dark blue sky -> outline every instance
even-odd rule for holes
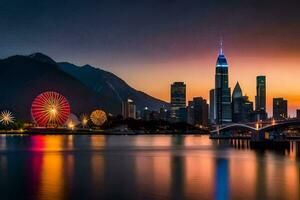
[[[209,0],[205,1],[197,0],[193,1],[189,0],[128,0],[93,1],[71,0],[1,0],[0,5],[0,41],[1,47],[0,56],[3,57],[17,53],[26,54],[37,51],[43,52],[59,60],[72,60],[78,63],[85,63],[91,60],[92,64],[105,65],[118,65],[122,63],[134,63],[167,60],[180,56],[189,57],[215,47],[218,39],[223,36],[227,44],[245,48],[252,52],[253,46],[274,46],[278,45],[289,51],[299,50],[300,38],[300,26],[299,1],[253,0]]]
[[[82,65],[86,63],[106,69],[118,75],[132,86],[149,94],[168,101],[170,83],[174,81],[183,81],[187,83],[188,99],[197,96],[208,97],[208,91],[214,86],[214,68],[218,50],[218,43],[222,35],[224,39],[224,51],[229,63],[230,85],[232,89],[238,80],[244,92],[253,100],[255,93],[255,76],[261,74],[267,75],[268,106],[271,111],[272,97],[277,96],[288,98],[293,111],[300,105],[300,90],[295,86],[300,85],[299,73],[300,53],[300,0],[193,0],[128,0],[111,0],[107,1],[93,0],[0,0],[0,57],[5,57],[16,54],[29,54],[35,52],[43,52],[58,61],[68,61]]]

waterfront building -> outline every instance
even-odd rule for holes
[[[178,120],[177,118],[176,122],[185,122],[186,124],[187,120],[187,111],[186,107],[182,108],[181,106],[178,111]]]
[[[227,60],[224,54],[223,53],[222,46],[222,42],[221,41],[221,46],[219,54],[217,60],[216,65],[215,84],[214,97],[215,119],[216,124],[221,124],[228,123],[232,122],[231,101],[231,90],[229,86],[228,73],[228,65]]]
[[[160,118],[160,113],[157,111],[151,111],[150,114],[150,120],[154,121],[158,121]]]
[[[283,98],[273,98],[273,118],[276,120],[283,120],[287,119],[288,115],[288,101]]]
[[[198,126],[202,126],[207,127],[208,125],[208,105],[206,100],[201,97],[195,97],[193,98],[194,114],[194,125]]]
[[[256,89],[255,106],[255,110],[266,110],[266,76],[257,76],[256,79]]]
[[[194,101],[188,101],[187,112],[187,123],[193,125],[194,125],[195,121],[194,123]]]
[[[128,99],[126,100],[128,101],[122,102],[122,114],[124,119],[131,118],[136,119],[136,106],[133,101],[134,100]]]
[[[243,109],[241,121],[246,122],[251,122],[251,116],[253,112],[254,108],[253,102],[250,101],[248,96],[243,96]]]
[[[256,87],[255,106],[255,111],[253,114],[253,121],[263,121],[267,120],[268,116],[266,110],[266,76],[257,76],[256,79]]]
[[[168,121],[170,118],[170,111],[166,108],[162,107],[161,109],[160,107],[159,116],[160,120]]]
[[[145,107],[142,114],[143,117],[141,118],[145,121],[149,121],[150,119],[150,114],[151,112],[148,107]]]
[[[238,123],[242,123],[251,121],[251,115],[253,112],[253,102],[249,101],[249,100],[248,96],[243,96],[242,90],[238,82],[237,83],[233,91],[232,98],[232,118],[233,122]]]
[[[176,122],[181,121],[185,118],[184,117],[186,118],[186,86],[184,82],[174,82],[171,86],[171,115],[172,121]]]
[[[268,117],[268,116],[265,110],[255,110],[251,115],[251,120],[250,120],[251,122],[266,121]]]
[[[234,122],[238,122],[240,121],[242,117],[241,118],[243,107],[243,98],[242,91],[238,82],[237,82],[234,88],[232,95],[232,121]]]

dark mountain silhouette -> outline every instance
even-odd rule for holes
[[[60,62],[62,63],[58,63],[59,67],[64,71],[71,75],[80,81],[89,88],[102,96],[113,97],[112,99],[120,102],[125,101],[129,99],[133,100],[137,106],[137,109],[141,110],[146,106],[153,110],[157,110],[162,107],[167,106],[167,103],[160,100],[152,97],[140,91],[138,91],[131,87],[124,81],[112,73],[93,67],[89,65],[79,66],[65,62]]]
[[[48,56],[45,55],[41,53],[36,53],[29,55],[30,56],[27,56],[31,58],[39,61],[42,62],[55,65],[57,64],[53,59]]]
[[[47,56],[40,53],[36,53],[29,56],[14,56],[1,60],[0,61],[0,81],[1,87],[0,110],[7,109],[11,110],[17,118],[27,120],[31,119],[30,113],[31,103],[36,96],[45,91],[56,91],[64,95],[68,100],[71,106],[71,111],[76,114],[89,113],[96,108],[100,108],[113,114],[119,114],[121,111],[121,104],[118,95],[107,88],[107,85],[103,86],[103,92],[97,92],[86,84],[82,82],[75,76],[65,72],[66,70],[62,70],[61,63],[59,68],[58,64],[54,60]],[[158,106],[162,101],[157,101]],[[154,97],[152,101],[156,101]]]

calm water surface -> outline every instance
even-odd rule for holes
[[[0,199],[75,199],[112,199],[116,200],[127,199],[140,200],[155,199],[288,199],[300,199],[300,179],[299,146],[294,142],[289,151],[267,151],[261,152],[250,150],[246,142],[238,141],[224,141],[220,142],[209,140],[208,136],[60,136],[0,136]]]

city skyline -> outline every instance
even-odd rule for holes
[[[290,91],[291,87],[286,88],[289,84],[290,81],[283,84],[281,82],[276,84],[276,89],[279,85],[284,87],[287,91],[280,92],[269,86],[269,78],[264,74],[258,74],[247,78],[253,79],[252,82],[245,81],[244,77],[239,79],[235,78],[237,80],[231,80],[233,76],[238,74],[238,72],[231,72],[233,68],[229,62],[229,68],[228,73],[230,77],[229,80],[229,87],[233,87],[237,82],[247,83],[244,85],[240,84],[244,92],[245,90],[245,95],[249,96],[249,100],[255,102],[256,90],[256,80],[257,76],[266,76],[268,80],[266,85],[267,91],[267,100],[266,105],[269,116],[273,116],[273,98],[284,98],[289,101],[288,112],[288,116],[296,117],[296,111],[300,106],[300,95],[294,94],[296,95],[286,93]],[[202,75],[199,79],[203,78],[209,82],[202,82],[205,86],[205,87],[199,86],[199,88],[195,88],[194,84],[187,84],[192,82],[183,75],[182,79],[173,79],[176,81],[171,82],[166,86],[169,91],[169,85],[174,82],[182,82],[186,83],[187,91],[186,92],[186,103],[191,100],[196,96],[200,96],[208,100],[209,104],[209,92],[211,88],[205,91],[206,87],[211,87],[208,83],[215,80],[209,80],[208,75]],[[143,91],[150,95],[170,103],[170,99],[171,97],[168,90],[165,92],[163,91],[161,96],[156,96],[150,91],[146,91],[150,88],[146,87]],[[139,83],[130,83],[130,80],[123,79],[128,83],[135,88],[139,90],[142,85]],[[219,48],[217,48],[215,56],[217,56],[219,52]],[[100,67],[100,69],[109,70],[104,67]],[[274,96],[269,95],[269,91],[271,91]],[[226,59],[229,60],[227,54],[226,52]],[[113,72],[117,75],[121,77],[118,73]],[[139,74],[133,72],[133,75]],[[275,80],[272,78],[271,76],[271,80]],[[199,93],[194,91],[200,91]],[[297,99],[293,99],[294,96]],[[165,88],[164,84],[162,87]],[[97,65],[93,67],[98,67]],[[212,89],[214,86],[212,84]],[[299,101],[297,100],[299,96]],[[278,77],[277,75],[274,76]],[[216,63],[216,57],[215,60]]]
[[[300,59],[298,55],[300,43],[297,9],[300,3],[296,1],[291,1],[287,4],[271,1],[241,3],[237,1],[226,2],[222,1],[188,1],[188,3],[179,0],[175,1],[132,2],[124,3],[118,1],[110,2],[104,2],[92,1],[88,4],[76,0],[71,2],[49,1],[37,2],[30,0],[25,2],[15,1],[3,1],[3,6],[0,10],[1,19],[0,23],[3,29],[0,33],[1,43],[0,57],[4,58],[16,54],[30,54],[34,52],[43,52],[58,61],[71,61],[79,65],[89,64],[115,73],[136,89],[143,91],[162,100],[169,101],[169,86],[172,82],[183,81],[187,84],[187,101],[196,96],[201,96],[209,100],[209,90],[214,86],[214,66],[220,37],[224,37],[224,50],[229,63],[229,84],[232,89],[238,80],[242,88],[251,101],[255,101],[256,88],[255,81],[257,75],[265,75],[268,81],[267,88],[267,112],[272,115],[272,98],[277,97],[283,97],[289,101],[289,112],[293,117],[300,103],[299,90],[294,86],[300,84],[298,77]]]
[[[239,199],[300,199],[300,11],[300,0],[225,0],[25,0],[0,0],[0,83],[1,87],[0,110],[0,200],[28,199],[71,200],[97,199],[136,200],[158,200],[162,199],[185,200],[214,199],[218,200]]]

